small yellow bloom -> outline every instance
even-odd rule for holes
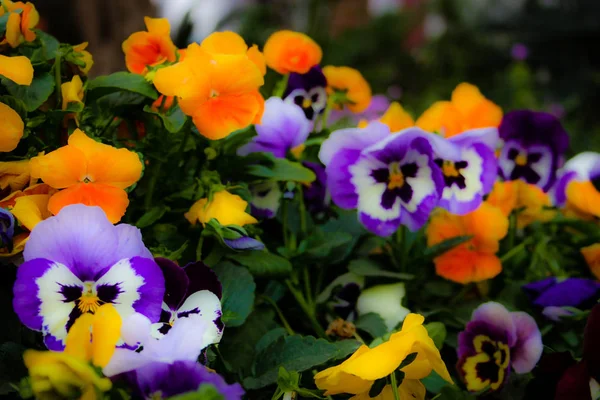
[[[358,70],[348,67],[327,66],[323,68],[323,73],[326,77],[328,86],[327,90],[329,94],[336,92],[344,92],[349,103],[346,105],[351,112],[358,113],[364,111],[370,104],[372,95],[370,86]]]
[[[62,110],[66,110],[69,103],[83,103],[84,92],[83,89],[83,83],[81,79],[78,75],[75,75],[70,82],[66,82],[61,85],[62,103]]]
[[[398,132],[409,127],[414,126],[414,121],[410,114],[407,113],[400,104],[396,102],[392,102],[387,110],[384,114],[379,120],[390,128],[391,133]]]
[[[188,212],[184,214],[185,218],[194,226],[198,221],[204,225],[214,218],[222,225],[237,225],[242,226],[248,224],[253,224],[258,222],[255,218],[245,212],[248,203],[238,196],[225,191],[219,191],[213,195],[213,199],[209,204],[207,198],[201,199],[194,203]]]
[[[24,133],[24,123],[19,114],[7,105],[3,103],[0,103],[0,121],[3,121],[0,125],[0,152],[10,152],[16,148]]]
[[[3,190],[9,187],[11,192],[17,191],[22,189],[30,182],[30,171],[29,160],[21,160],[23,161],[0,162],[0,190]]]
[[[12,57],[0,55],[0,75],[1,75],[14,82],[19,85],[30,85],[33,79],[34,70],[30,60],[24,56],[14,56]]]
[[[85,67],[79,67],[80,71],[85,75],[87,75],[92,67],[94,63],[92,55],[89,51],[86,50],[88,46],[88,42],[84,42],[78,45],[73,46],[73,51],[81,55],[81,60],[85,63]]]
[[[416,359],[410,364],[402,369],[405,374],[405,381],[418,380],[427,377],[433,369],[445,380],[452,384],[452,380],[436,346],[423,325],[424,317],[417,314],[409,314],[404,321],[402,330],[392,335],[389,340],[373,348],[363,345],[348,359],[341,364],[322,371],[315,375],[315,383],[319,389],[325,390],[325,395],[332,395],[342,393],[348,393],[358,395],[368,393],[375,380],[388,376],[397,369],[405,358],[412,353],[417,353]]]
[[[600,243],[598,243],[582,248],[581,252],[587,263],[591,271],[597,279],[600,279]]]

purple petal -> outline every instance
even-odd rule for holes
[[[557,281],[555,277],[549,277],[538,281],[532,282],[522,287],[525,291],[527,293],[531,296],[538,296],[545,291],[551,287],[556,285]]]
[[[563,306],[578,307],[591,302],[596,302],[600,297],[600,283],[593,280],[578,278],[569,278],[561,282],[559,282],[543,291],[534,302],[535,305],[541,307],[556,306],[561,307]]]
[[[574,315],[574,312],[562,307],[550,306],[548,307],[543,307],[542,314],[549,319],[555,322],[559,322],[563,317],[568,317]]]
[[[338,207],[345,209],[352,209],[356,208],[358,201],[358,195],[355,187],[352,182],[352,175],[349,168],[356,163],[360,156],[360,150],[349,150],[345,149],[337,152],[329,164],[326,170],[327,176],[327,185],[328,189],[331,194],[332,200]]]
[[[400,217],[392,220],[381,220],[373,217],[363,212],[359,212],[359,218],[360,222],[364,225],[366,229],[375,234],[382,237],[388,237],[392,235],[398,229],[401,224]]]
[[[292,92],[297,89],[303,89],[307,92],[314,88],[323,87],[324,89],[327,85],[327,81],[325,76],[322,71],[320,66],[317,65],[313,67],[305,74],[291,73],[289,75],[287,86],[283,96],[285,98]]]
[[[192,294],[202,290],[207,290],[215,294],[220,300],[222,297],[222,286],[217,276],[212,269],[202,262],[196,262],[185,265],[184,269],[189,279],[190,283],[188,293]]]
[[[343,129],[332,132],[328,139],[323,142],[319,154],[319,158],[324,165],[328,166],[336,153],[343,149],[350,150],[356,150],[361,151],[387,137],[391,134],[387,125],[377,122],[373,122],[364,128],[355,128]]]
[[[265,247],[263,243],[255,239],[248,237],[243,237],[236,239],[223,239],[223,243],[231,249],[240,251],[247,250],[261,250]]]
[[[472,316],[472,321],[478,321],[486,323],[506,332],[507,332],[507,344],[512,348],[517,340],[516,331],[511,313],[502,305],[500,303],[492,302],[487,302],[475,309]]]
[[[119,224],[114,227],[117,237],[118,244],[116,249],[113,250],[115,259],[120,260],[120,259],[138,257],[153,259],[153,255],[152,254],[143,243],[141,232],[137,227],[127,224]]]
[[[541,334],[535,321],[531,316],[523,312],[513,312],[511,313],[516,331],[517,340],[513,347],[511,347],[511,364],[516,373],[522,374],[530,372],[535,366],[539,360],[543,351],[543,347]]]
[[[484,128],[480,129],[473,129],[451,137],[448,140],[462,147],[470,146],[476,143],[479,143],[484,145],[493,151],[497,148],[500,140],[499,133],[497,128]]]
[[[183,268],[179,266],[171,260],[164,258],[155,258],[155,261],[160,268],[164,276],[165,282],[165,295],[163,300],[171,310],[177,310],[183,301],[188,291],[189,284],[189,280],[187,275]]]

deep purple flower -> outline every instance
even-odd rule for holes
[[[277,97],[271,97],[265,103],[265,109],[262,117],[261,124],[256,125],[257,135],[247,144],[238,149],[237,154],[243,156],[256,152],[268,152],[279,158],[285,158],[288,152],[294,152],[301,149],[309,134],[312,128],[311,123],[305,116],[302,109],[294,104],[290,104]]]
[[[263,250],[265,247],[263,243],[253,238],[247,236],[243,236],[235,239],[229,239],[223,238],[223,241],[226,246],[233,250],[239,251],[256,250]]]
[[[323,144],[319,156],[326,168],[328,188],[334,202],[340,207],[346,209],[358,209],[360,222],[370,231],[380,236],[388,236],[395,232],[402,223],[414,231],[423,226],[427,220],[431,211],[436,207],[444,187],[444,180],[440,169],[435,163],[435,159],[429,137],[433,135],[418,128],[410,128],[391,136],[387,126],[374,121],[365,128],[335,130]]]
[[[285,101],[296,105],[302,108],[308,120],[312,120],[326,109],[327,101],[327,95],[326,91],[327,83],[327,79],[318,65],[311,68],[306,74],[290,73],[287,86],[283,95]]]
[[[546,192],[551,188],[556,178],[556,172],[561,166],[564,154],[569,144],[569,137],[558,119],[550,114],[543,112],[536,112],[528,110],[520,110],[507,113],[504,117],[499,127],[500,138],[505,141],[499,159],[499,169],[502,176],[505,180],[515,180],[519,179],[538,186]]]
[[[302,164],[313,171],[316,177],[315,181],[307,184],[303,190],[304,200],[307,210],[311,213],[320,213],[327,209],[329,201],[328,200],[327,188],[326,184],[327,178],[325,169],[321,164],[305,161]]]
[[[530,372],[534,367],[542,354],[543,348],[540,332],[534,319],[524,312],[510,312],[501,304],[494,302],[489,302],[481,305],[474,311],[470,322],[466,325],[466,329],[458,335],[458,359],[457,368],[464,380],[469,391],[476,392],[487,390],[498,390],[508,378],[510,371],[510,367],[517,373],[521,374]]]
[[[512,58],[518,61],[523,61],[527,58],[529,54],[529,50],[527,46],[521,43],[517,43],[512,46],[511,50],[511,54]]]
[[[160,266],[165,278],[165,294],[162,304],[162,309],[159,321],[152,325],[154,337],[160,338],[167,334],[177,319],[197,316],[206,321],[208,327],[206,331],[207,339],[211,343],[218,343],[222,336],[224,326],[221,320],[222,313],[220,300],[222,295],[222,287],[215,273],[207,266],[201,262],[191,263],[182,268],[170,260],[163,258],[156,258],[156,262]]]
[[[9,252],[12,252],[12,243],[14,232],[15,220],[11,212],[5,209],[0,208],[0,243],[2,247],[7,247]]]
[[[326,287],[320,295],[316,298],[317,303],[323,303],[338,316],[348,321],[352,321],[356,320],[358,316],[357,311],[357,301],[365,284],[365,277],[357,275],[352,272],[348,272],[339,276]]]
[[[251,206],[251,214],[257,218],[274,218],[277,214],[280,205],[282,194],[278,182],[270,181],[266,181],[257,184],[251,185],[250,190],[252,197],[250,204]]]
[[[13,308],[23,324],[34,330],[42,331],[46,346],[51,350],[61,351],[64,347],[68,330],[79,316],[87,312],[93,313],[101,304],[112,303],[123,319],[136,312],[145,315],[152,321],[157,321],[160,315],[165,286],[163,275],[148,249],[144,246],[139,229],[127,224],[111,225],[101,208],[75,204],[63,208],[57,215],[39,223],[31,233],[24,251],[24,263],[19,267],[14,288]]]
[[[444,188],[438,205],[456,215],[463,215],[473,211],[479,207],[485,195],[491,191],[497,176],[498,165],[494,152],[498,142],[498,133],[496,128],[487,128],[468,131],[451,137],[447,139],[437,135],[430,135],[430,141],[435,151],[435,162],[441,170],[444,180]]]
[[[567,185],[573,181],[585,182],[586,181],[592,181],[600,177],[600,153],[590,152],[583,152],[568,160],[558,173],[558,178],[553,189],[553,195],[556,205],[564,205],[567,199],[566,193]]]
[[[544,315],[553,320],[558,320],[562,316],[568,315],[561,311],[563,307],[589,308],[595,304],[600,298],[600,283],[591,279],[575,278],[569,278],[562,280],[551,277],[522,286],[531,299],[534,305],[543,309]]]

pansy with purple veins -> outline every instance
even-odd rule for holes
[[[205,331],[206,342],[210,344],[219,342],[222,336],[224,326],[221,320],[222,313],[220,300],[222,295],[222,287],[215,273],[207,266],[201,262],[190,263],[184,267],[180,267],[172,261],[164,258],[157,258],[156,261],[165,276],[165,294],[162,304],[162,309],[159,321],[152,325],[152,335],[156,338],[161,338],[167,334],[177,320],[192,316],[196,316],[207,322],[207,327]]]
[[[84,313],[94,313],[102,304],[112,303],[123,319],[136,312],[143,314],[152,321],[158,321],[165,285],[162,272],[143,243],[139,229],[127,224],[112,225],[101,208],[75,204],[63,208],[57,215],[39,223],[31,233],[23,254],[25,262],[19,267],[14,288],[13,308],[23,324],[33,330],[42,331],[46,346],[51,350],[59,351],[64,349],[67,333],[77,318]]]
[[[430,134],[418,128],[410,128],[391,136],[387,126],[378,122],[374,122],[363,128],[337,130],[323,143],[319,156],[326,168],[328,188],[331,194],[333,202],[343,209],[358,209],[360,222],[370,231],[380,236],[390,236],[403,224],[413,231],[417,230],[425,224],[431,212],[437,205],[444,187],[444,179],[439,167],[435,163],[435,156],[428,138]]]
[[[438,135],[431,135],[430,139],[436,155],[435,162],[441,170],[444,180],[444,188],[438,205],[456,215],[464,215],[477,209],[483,200],[484,195],[490,192],[497,177],[498,164],[494,152],[498,142],[498,133],[496,128],[484,128],[465,132],[446,139]]]
[[[322,113],[325,109],[327,104],[327,91],[326,93],[327,82],[326,78],[321,69],[317,64],[309,70],[306,74],[290,73],[285,91],[284,90],[283,98],[286,102],[294,104],[302,108],[307,119],[312,120],[318,115]]]
[[[499,172],[505,180],[516,180],[520,179],[548,191],[555,182],[557,170],[561,167],[564,155],[569,143],[568,135],[557,118],[550,114],[543,112],[537,112],[529,110],[518,110],[506,114],[499,127],[500,138],[505,142],[499,156]]]
[[[251,153],[260,152],[265,152],[273,154],[276,158],[285,158],[289,152],[297,156],[304,150],[304,144],[312,128],[312,123],[306,118],[302,109],[294,104],[285,103],[281,98],[271,97],[265,103],[265,109],[262,117],[261,124],[256,125],[257,135],[247,144],[238,149],[237,154],[241,156],[245,156]]]
[[[487,390],[496,391],[507,381],[511,368],[518,374],[528,373],[533,369],[542,355],[543,347],[541,334],[534,319],[525,312],[510,312],[501,304],[494,302],[487,302],[475,309],[469,322],[463,332],[459,333],[458,340],[458,359],[457,368],[466,385],[467,389],[472,392],[479,392]]]

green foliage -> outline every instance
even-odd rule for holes
[[[158,95],[151,83],[146,80],[143,76],[126,72],[117,72],[110,75],[99,77],[89,81],[87,85],[88,90],[92,91],[100,89],[117,89],[136,93],[152,99],[157,99]]]
[[[292,264],[286,259],[282,257],[266,251],[250,251],[232,255],[230,256],[232,260],[248,268],[252,275],[258,277],[266,277],[270,278],[285,277],[289,275],[292,271]]]
[[[43,103],[47,101],[54,91],[55,87],[55,82],[52,76],[48,73],[43,73],[35,76],[30,86],[19,85],[3,77],[1,81],[11,95],[23,102],[26,111],[31,112],[37,110]]]
[[[233,264],[227,261],[225,261],[214,267],[214,271],[217,275],[222,285],[223,289],[222,308],[225,316],[229,316],[225,322],[227,326],[234,327],[242,325],[252,310],[254,302],[256,286],[252,276],[247,269]]]

